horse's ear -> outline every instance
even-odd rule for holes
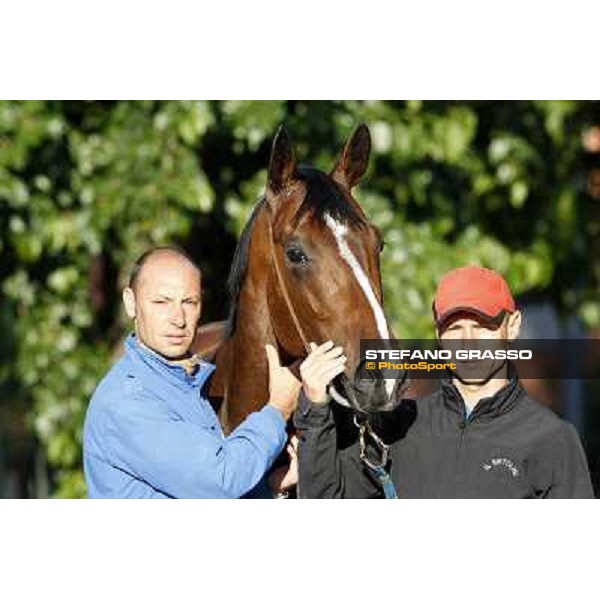
[[[272,147],[268,172],[267,195],[267,200],[270,201],[293,181],[296,168],[296,162],[289,135],[285,127],[281,125],[278,130],[274,139]]]
[[[364,174],[367,168],[371,149],[371,137],[368,127],[362,122],[355,130],[345,145],[341,156],[330,175],[340,184],[350,189],[358,183]]]

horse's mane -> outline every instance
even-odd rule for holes
[[[225,329],[225,339],[229,338],[234,334],[239,297],[246,274],[248,265],[250,241],[253,225],[265,202],[264,196],[255,204],[250,217],[243,230],[239,241],[235,251],[227,282],[227,287],[229,298],[229,313]]]
[[[335,220],[360,229],[366,225],[364,218],[352,203],[348,201],[338,184],[329,176],[315,168],[304,166],[299,166],[296,171],[296,176],[306,184],[306,195],[294,218],[294,225],[297,225],[304,214],[310,212],[317,221],[324,223],[326,214],[330,215]],[[225,337],[230,339],[234,332],[240,292],[245,279],[248,265],[250,241],[253,227],[257,217],[265,203],[264,197],[257,202],[243,231],[235,251],[227,283],[229,299],[229,312],[225,332]]]

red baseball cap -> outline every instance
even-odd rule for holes
[[[506,311],[512,313],[517,309],[509,288],[503,277],[493,270],[473,265],[452,270],[443,276],[438,285],[433,304],[433,310],[436,323],[440,326],[450,317],[461,312],[473,313],[489,321],[498,321]]]

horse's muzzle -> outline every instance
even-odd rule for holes
[[[391,391],[388,391],[389,385],[379,371],[366,370],[364,360],[357,368],[353,382],[343,373],[334,379],[331,392],[334,400],[355,410],[362,413],[368,413],[392,411],[402,402],[404,394],[407,388],[407,372],[398,372]]]

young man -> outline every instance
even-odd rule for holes
[[[127,315],[134,321],[135,331],[125,340],[125,355],[115,364],[96,389],[86,415],[83,444],[85,473],[89,496],[93,498],[238,498],[255,489],[286,444],[286,422],[295,408],[300,382],[285,368],[281,367],[276,350],[267,346],[270,375],[270,400],[263,409],[250,415],[230,436],[224,437],[217,417],[203,393],[203,386],[214,369],[212,365],[197,359],[190,351],[196,333],[201,311],[201,273],[195,264],[180,251],[172,248],[157,248],[143,255],[136,263],[123,297]],[[281,487],[295,485],[294,472],[274,478]]]
[[[432,394],[416,402],[416,415],[406,410],[408,433],[391,445],[388,471],[400,498],[594,498],[586,459],[576,430],[548,409],[529,397],[506,361],[490,361],[484,371],[472,371],[470,364],[463,365]],[[317,347],[302,366],[303,392],[296,415],[296,425],[300,434],[299,457],[300,490],[302,497],[382,497],[381,488],[359,458],[358,444],[340,451],[326,387],[331,382],[329,366],[340,360],[341,351],[330,344]],[[492,270],[469,266],[448,272],[439,283],[433,306],[437,334],[441,344],[482,340],[504,347],[519,334],[521,316],[504,279]]]

